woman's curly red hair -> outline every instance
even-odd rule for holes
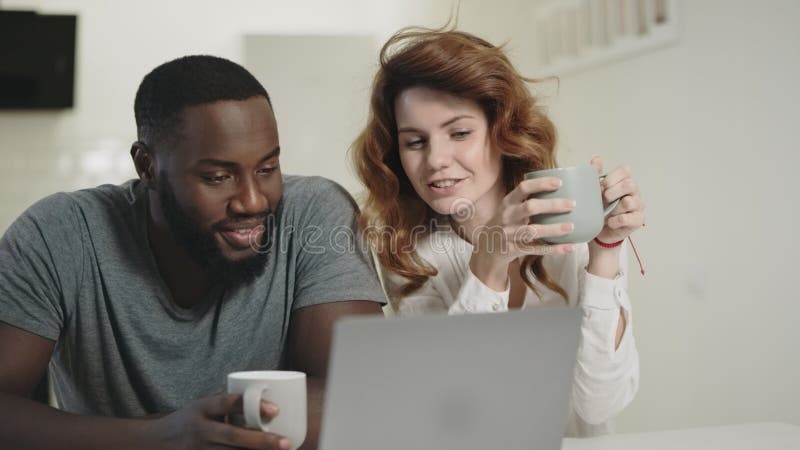
[[[423,229],[436,216],[414,190],[401,165],[394,109],[395,98],[404,90],[416,86],[423,86],[477,102],[487,116],[491,146],[501,154],[505,189],[509,192],[522,181],[526,172],[555,167],[556,130],[549,118],[541,110],[525,84],[538,81],[519,75],[501,48],[475,36],[461,31],[408,28],[399,31],[386,42],[380,53],[380,65],[373,82],[368,123],[351,147],[351,156],[357,173],[367,190],[359,222],[383,268],[408,280],[397,292],[390,295],[407,296],[438,272],[415,251],[416,231]],[[547,275],[539,255],[526,256],[520,266],[521,279],[538,295],[531,276],[566,299],[567,293]]]

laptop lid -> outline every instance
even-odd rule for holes
[[[457,316],[433,315],[408,318],[348,318],[337,323],[329,372],[320,448],[324,450],[400,450],[417,449],[460,450],[501,448],[505,450],[530,449],[553,450],[560,448],[568,414],[569,399],[578,344],[581,310],[573,308],[537,308],[500,314],[476,314]]]

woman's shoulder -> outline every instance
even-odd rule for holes
[[[419,256],[438,270],[437,277],[442,277],[446,279],[462,279],[469,270],[469,263],[473,250],[472,244],[462,238],[450,227],[443,227],[429,233],[420,239],[416,246]]]
[[[469,268],[469,261],[473,247],[448,228],[417,235],[413,241],[413,249],[422,260],[436,270],[437,274],[429,279],[428,283],[438,279],[449,280],[462,278]],[[384,280],[389,287],[401,286],[407,282],[405,278],[390,271],[383,271]]]

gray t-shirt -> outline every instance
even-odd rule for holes
[[[201,397],[225,391],[226,373],[243,370],[283,368],[291,312],[301,307],[342,300],[369,300],[384,303],[385,298],[363,244],[354,231],[357,207],[347,192],[334,182],[318,177],[285,176],[283,198],[276,214],[276,232],[264,274],[251,283],[230,290],[212,289],[205,301],[187,310],[174,304],[155,264],[146,236],[147,190],[138,181],[52,195],[33,205],[14,222],[0,241],[0,321],[58,342],[49,365],[61,409],[82,414],[130,417],[176,410]]]

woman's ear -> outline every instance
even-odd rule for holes
[[[137,173],[140,179],[148,188],[155,189],[155,173],[154,160],[150,151],[146,145],[140,141],[135,141],[131,147],[130,153]]]

